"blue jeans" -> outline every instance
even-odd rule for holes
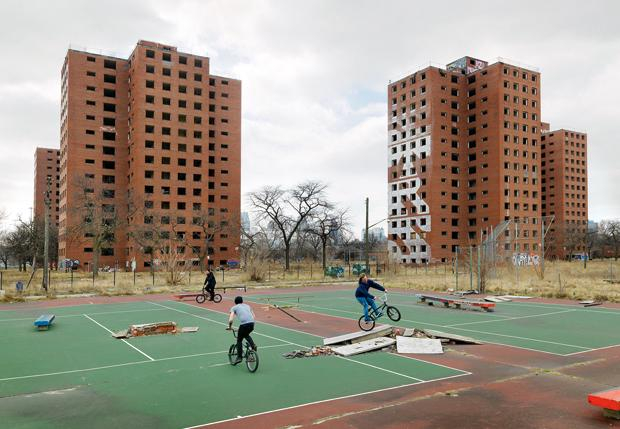
[[[363,306],[365,320],[368,321],[370,320],[368,312],[368,306],[370,305],[374,311],[376,316],[377,314],[378,316],[379,312],[374,299],[363,297],[356,297],[357,301]]]

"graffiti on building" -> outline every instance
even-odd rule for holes
[[[535,266],[539,265],[539,257],[537,254],[525,253],[514,253],[512,258],[513,266]]]

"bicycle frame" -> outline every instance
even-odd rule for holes
[[[382,297],[378,299],[381,303],[377,308],[381,314],[383,311],[388,306],[387,301],[387,293],[384,293]],[[373,308],[369,305],[368,312],[369,317],[370,317],[374,320],[378,319],[377,318],[377,314]]]

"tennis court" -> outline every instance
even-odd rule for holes
[[[498,303],[494,312],[449,309],[417,303],[414,293],[402,292],[391,293],[389,295],[389,302],[401,310],[402,318],[396,325],[403,327],[427,328],[472,337],[488,343],[492,343],[559,355],[568,356],[620,345],[620,337],[616,328],[620,323],[620,311],[608,308],[590,307],[530,302],[526,301]],[[357,320],[361,314],[361,307],[354,297],[352,291],[339,290],[303,293],[297,298],[286,298],[278,299],[278,295],[263,295],[252,298],[258,302],[271,302],[282,305],[287,304],[295,306],[299,309],[339,317]],[[380,296],[381,292],[374,291],[375,296]]]
[[[253,335],[259,347],[260,365],[258,373],[250,374],[243,365],[233,367],[228,364],[227,350],[234,340],[231,333],[225,330],[229,302],[213,307],[219,311],[175,301],[139,301],[137,302],[30,308],[0,311],[0,342],[3,346],[0,367],[0,428],[98,428],[123,427],[178,428],[209,424],[293,407],[468,375],[466,371],[390,353],[371,353],[350,358],[330,356],[300,359],[284,359],[281,353],[320,344],[322,339],[317,336],[261,322]],[[173,321],[180,326],[199,326],[198,333],[138,337],[122,340],[112,338],[111,332],[127,328],[131,324],[158,322]],[[353,318],[360,310],[344,299],[348,294],[334,291],[330,300],[325,296],[301,304],[304,309]],[[38,332],[32,322],[43,313],[52,313],[57,316],[50,331]],[[404,307],[407,296],[401,296],[403,313],[410,319],[422,309]],[[463,313],[462,317],[480,317]]]

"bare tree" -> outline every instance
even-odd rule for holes
[[[11,248],[9,240],[9,234],[6,232],[0,231],[0,261],[4,266],[4,270],[8,269],[8,264],[11,257]]]
[[[600,225],[600,230],[604,238],[605,242],[609,245],[613,247],[614,251],[614,258],[617,262],[620,248],[620,220],[615,219],[613,220],[603,220]]]
[[[279,233],[284,248],[285,264],[285,269],[290,269],[290,252],[292,240],[308,217],[321,207],[329,207],[330,205],[325,199],[325,193],[326,185],[315,181],[309,181],[300,184],[289,190],[284,190],[280,187],[272,187],[268,186],[258,191],[249,194],[251,204],[258,213],[259,220],[270,222]]]
[[[120,208],[111,203],[105,203],[105,201],[114,201],[111,197],[110,190],[104,189],[92,178],[82,177],[75,180],[76,199],[72,209],[73,215],[79,220],[69,227],[67,233],[70,240],[80,243],[87,242],[91,244],[93,255],[93,268],[94,275],[98,275],[99,257],[103,249],[114,245],[120,228],[126,224],[127,219],[118,212]]]
[[[348,224],[346,216],[346,210],[334,209],[330,207],[324,207],[311,215],[311,222],[307,231],[311,234],[319,238],[321,244],[322,254],[322,266],[325,271],[326,268],[326,254],[327,244],[334,239],[335,235],[342,231]]]
[[[192,220],[192,224],[201,228],[201,239],[204,239],[205,245],[200,247],[200,251],[199,255],[201,270],[204,270],[204,261],[208,261],[209,255],[213,254],[214,250],[211,246],[217,234],[225,233],[229,235],[233,235],[238,236],[241,232],[241,226],[239,220],[225,214],[216,214],[214,207],[207,210],[201,210],[194,214]]]

